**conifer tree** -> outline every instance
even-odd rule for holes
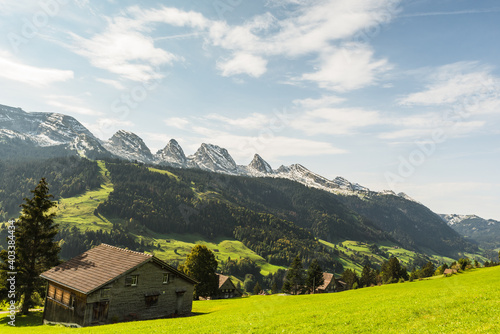
[[[254,295],[258,295],[261,291],[262,289],[259,283],[260,282],[257,282],[254,287],[253,290]]]
[[[316,288],[324,283],[323,272],[322,268],[321,268],[316,259],[314,259],[311,263],[307,271],[306,282],[306,286],[309,291],[313,293]]]
[[[295,294],[302,290],[304,283],[304,271],[301,258],[297,255],[290,266],[287,272],[284,282],[283,287],[283,291],[288,293]]]
[[[7,253],[4,249],[0,254],[1,261],[0,265],[3,273],[6,268],[10,272],[16,272],[15,278],[16,290],[16,300],[21,303],[21,310],[22,314],[28,314],[30,309],[33,305],[33,295],[37,292],[43,294],[45,284],[39,274],[60,263],[58,256],[60,249],[59,244],[53,240],[58,232],[58,225],[54,223],[55,212],[49,212],[57,204],[51,198],[46,180],[42,178],[34,190],[31,191],[33,198],[24,198],[25,203],[21,205],[22,209],[21,215],[15,223],[15,263],[13,267],[7,261]]]

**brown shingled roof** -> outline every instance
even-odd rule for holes
[[[219,290],[225,282],[229,279],[229,277],[221,274],[215,274],[218,276],[219,282]]]
[[[101,244],[41,274],[40,276],[46,279],[78,291],[85,294],[89,293],[104,285],[141,264],[152,260],[154,256],[147,254],[123,249],[105,244]]]
[[[323,276],[324,281],[322,285],[317,287],[318,290],[325,290],[334,278],[334,275],[330,273],[325,273],[324,271]]]

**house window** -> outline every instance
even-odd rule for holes
[[[56,290],[55,286],[54,286],[50,284],[49,285],[48,292],[48,296],[52,298],[56,297],[55,296],[55,290]]]
[[[70,292],[56,287],[52,285],[49,285],[49,288],[47,296],[48,298],[56,301],[61,304],[62,304],[71,308],[74,307],[75,300],[75,296]]]
[[[164,273],[163,276],[163,280],[161,281],[165,284],[168,284],[169,282],[169,275],[168,273]]]
[[[147,307],[150,307],[155,305],[158,304],[158,295],[152,295],[148,296],[145,296],[145,302]]]
[[[132,275],[131,278],[131,286],[137,286],[138,284],[138,275]]]
[[[111,289],[109,288],[104,288],[102,289],[101,290],[101,298],[109,298],[110,292]]]

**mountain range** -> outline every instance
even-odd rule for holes
[[[153,154],[141,138],[132,132],[121,130],[117,131],[109,140],[104,141],[96,137],[86,128],[73,117],[57,113],[27,112],[19,108],[0,105],[0,141],[2,145],[1,152],[3,157],[18,157],[22,151],[40,149],[44,152],[53,149],[44,156],[55,156],[80,155],[91,159],[102,158],[118,158],[130,161],[182,168],[195,168],[224,174],[257,177],[263,177],[286,178],[303,184],[307,186],[341,194],[374,193],[367,188],[340,177],[330,180],[309,170],[300,164],[294,164],[274,169],[257,153],[249,165],[237,165],[227,150],[216,145],[203,143],[194,154],[186,156],[182,148],[175,139],[171,139],[164,148]],[[404,193],[397,195],[410,199]]]
[[[440,215],[447,224],[456,231],[467,239],[476,241],[483,249],[496,249],[500,248],[500,221],[489,219],[485,219],[475,215],[442,214]]]
[[[233,179],[232,184],[239,184],[225,191],[235,196],[222,195],[221,200],[238,204],[257,212],[265,212],[296,223],[320,236],[327,240],[340,235],[335,231],[340,227],[345,238],[359,234],[355,230],[365,230],[368,235],[379,240],[390,239],[406,247],[423,253],[453,256],[458,253],[473,252],[478,248],[464,239],[439,216],[423,205],[403,193],[396,194],[391,191],[376,192],[340,177],[330,180],[309,170],[300,164],[294,164],[273,169],[259,154],[255,154],[253,160],[247,165],[238,165],[226,149],[213,144],[203,143],[194,154],[187,156],[176,140],[171,139],[164,148],[153,154],[141,138],[132,132],[121,130],[117,132],[107,141],[99,139],[73,117],[56,113],[27,112],[19,108],[0,105],[0,156],[7,158],[23,158],[80,156],[92,159],[118,159],[166,168],[175,168],[181,171],[197,170],[226,175],[230,177],[243,177],[262,181],[255,183]],[[299,200],[305,203],[310,203],[307,209],[294,198],[289,197],[288,192],[306,193],[291,184],[283,183],[283,179],[328,192],[335,197],[329,197],[313,192]],[[109,212],[124,210],[121,205],[115,206],[107,205]],[[279,203],[268,195],[273,193],[285,202]],[[213,180],[200,186],[211,188],[214,184]],[[248,197],[247,202],[240,202],[241,193]],[[296,205],[308,214],[300,215]],[[275,207],[269,205],[270,200],[277,203]],[[184,191],[191,191],[188,185]],[[191,178],[195,174],[185,174]],[[312,202],[309,197],[317,199]],[[119,167],[114,174],[119,173]],[[223,183],[219,188],[225,188]]]

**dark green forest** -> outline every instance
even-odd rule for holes
[[[307,266],[315,258],[328,271],[342,272],[342,265],[336,259],[335,251],[318,242],[318,238],[333,242],[344,240],[358,240],[370,243],[389,242],[410,250],[425,253],[432,249],[435,253],[457,258],[457,252],[478,250],[476,246],[466,241],[442,222],[437,216],[424,206],[397,196],[371,193],[363,198],[337,195],[308,187],[289,180],[273,178],[256,178],[226,175],[193,169],[181,169],[153,166],[172,172],[176,177],[148,170],[148,166],[116,160],[107,160],[106,164],[114,189],[109,198],[98,206],[95,213],[122,223],[116,223],[111,231],[79,231],[73,228],[61,230],[58,237],[63,243],[62,256],[68,258],[100,242],[105,242],[138,250],[144,250],[155,246],[137,243],[131,231],[140,226],[161,233],[198,233],[209,239],[222,237],[235,238],[273,264],[287,266],[298,254]],[[77,157],[65,157],[40,160],[0,160],[0,219],[17,217],[22,200],[42,177],[46,177],[55,200],[62,197],[71,197],[99,187],[103,181],[97,162]]]

